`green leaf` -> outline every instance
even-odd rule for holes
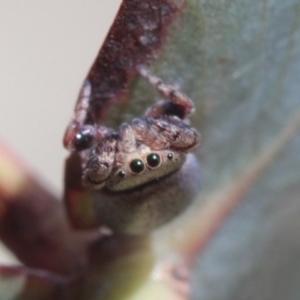
[[[197,154],[202,167],[202,184],[197,202],[184,216],[154,234],[154,246],[159,260],[179,252],[190,264],[194,264],[195,254],[197,258],[193,274],[192,299],[298,299],[299,291],[297,280],[300,270],[298,262],[300,221],[297,215],[300,211],[300,157],[299,153],[300,145],[300,4],[299,0],[279,1],[206,1],[189,0],[181,16],[168,38],[160,57],[151,67],[151,71],[165,81],[176,84],[196,102],[197,110],[191,121],[203,135],[203,143]],[[145,108],[159,97],[142,79],[138,79],[133,86],[133,95],[130,99],[130,110],[124,119],[141,114]],[[152,288],[153,282],[149,281],[144,293],[131,299],[141,299],[154,293]],[[163,286],[160,297],[155,294],[155,299],[167,299]],[[230,211],[230,216],[224,221]]]

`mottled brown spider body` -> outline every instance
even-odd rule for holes
[[[137,71],[144,77],[169,100],[159,102],[147,110],[145,118],[136,118],[130,123],[123,123],[117,132],[102,125],[83,125],[79,131],[68,143],[69,148],[79,151],[89,144],[90,148],[81,151],[83,166],[83,185],[90,189],[95,190],[92,197],[97,214],[101,222],[115,231],[136,234],[144,233],[168,221],[183,211],[195,196],[199,185],[199,172],[197,162],[190,153],[201,143],[201,137],[197,130],[190,126],[187,118],[194,110],[193,102],[186,96],[171,86],[165,84],[158,78],[151,75],[145,68],[140,66]],[[91,96],[90,82],[86,81],[83,86],[76,109],[76,115],[85,118]],[[72,128],[73,121],[68,128]]]
[[[101,224],[106,225],[115,231],[129,233],[144,233],[170,220],[185,208],[195,196],[199,184],[198,165],[190,154],[201,142],[201,137],[197,130],[190,126],[188,118],[194,111],[194,102],[171,85],[164,84],[162,80],[150,74],[146,67],[155,57],[170,25],[183,6],[172,0],[155,0],[151,1],[129,0],[123,2],[117,17],[107,36],[103,46],[82,87],[75,109],[75,116],[65,132],[64,145],[67,149],[80,153],[82,165],[82,185],[95,192],[92,197],[97,214]],[[144,117],[135,119],[123,125],[116,131],[103,125],[103,116],[109,107],[127,91],[131,79],[138,74],[143,77],[168,100],[158,102],[148,109]]]

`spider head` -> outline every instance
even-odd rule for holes
[[[131,189],[162,178],[172,173],[181,168],[186,159],[186,154],[200,144],[200,135],[192,128],[176,119],[170,119],[170,123],[163,119],[149,119],[142,120],[140,119],[135,119],[132,125],[125,123],[121,125],[118,134],[112,135],[102,143],[95,147],[92,151],[83,174],[83,184],[94,189],[100,189],[104,187],[112,191],[123,191]]]
[[[104,187],[112,191],[121,191],[128,190],[147,183],[148,182],[155,181],[172,173],[179,169],[185,161],[186,155],[178,152],[166,149],[162,150],[153,150],[145,145],[141,145],[134,151],[129,153],[119,152],[115,153],[115,159],[108,164],[107,160],[103,160],[103,155],[97,157],[94,155],[90,158],[84,171],[83,180],[84,185],[96,189],[100,189]]]

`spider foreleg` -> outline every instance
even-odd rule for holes
[[[139,66],[137,69],[141,76],[142,76],[152,85],[165,97],[171,102],[167,103],[165,102],[160,102],[149,109],[146,113],[146,117],[158,117],[164,115],[176,115],[182,119],[194,112],[194,104],[192,100],[186,95],[173,86],[165,83],[159,78],[151,74],[148,69],[143,66]]]
[[[81,90],[75,107],[73,119],[68,126],[65,133],[63,143],[65,148],[69,150],[81,151],[90,148],[95,142],[105,138],[112,133],[112,130],[104,126],[98,126],[90,124],[85,123],[87,119],[88,112],[90,108],[91,88],[90,82],[86,80],[83,85]]]
[[[154,149],[166,149],[168,148],[185,153],[190,152],[201,144],[201,136],[196,129],[186,124],[180,119],[176,117],[172,116],[168,116],[163,118],[158,119],[152,118],[147,118],[144,120],[138,119],[134,119],[133,124],[133,128],[136,134],[137,140],[142,141],[146,145]]]
[[[119,132],[119,136],[118,151],[121,152],[125,153],[129,153],[135,150],[136,148],[136,139],[135,132],[133,131],[133,127],[126,123],[123,123],[120,127]]]

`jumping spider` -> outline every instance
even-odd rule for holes
[[[100,220],[114,230],[129,233],[141,233],[152,229],[168,221],[181,212],[190,202],[195,195],[199,185],[199,178],[197,162],[190,153],[201,143],[201,137],[197,130],[189,125],[188,116],[194,112],[194,105],[191,99],[173,87],[164,83],[158,78],[150,74],[145,67],[139,66],[137,71],[169,101],[160,101],[147,110],[144,118],[134,118],[130,124],[124,122],[117,132],[102,125],[84,123],[90,107],[89,103],[92,91],[91,85],[87,80],[83,86],[75,110],[75,115],[66,132],[64,140],[64,144],[67,149],[79,151],[82,158],[83,166],[82,182],[85,187],[96,191],[93,195],[96,209]]]

